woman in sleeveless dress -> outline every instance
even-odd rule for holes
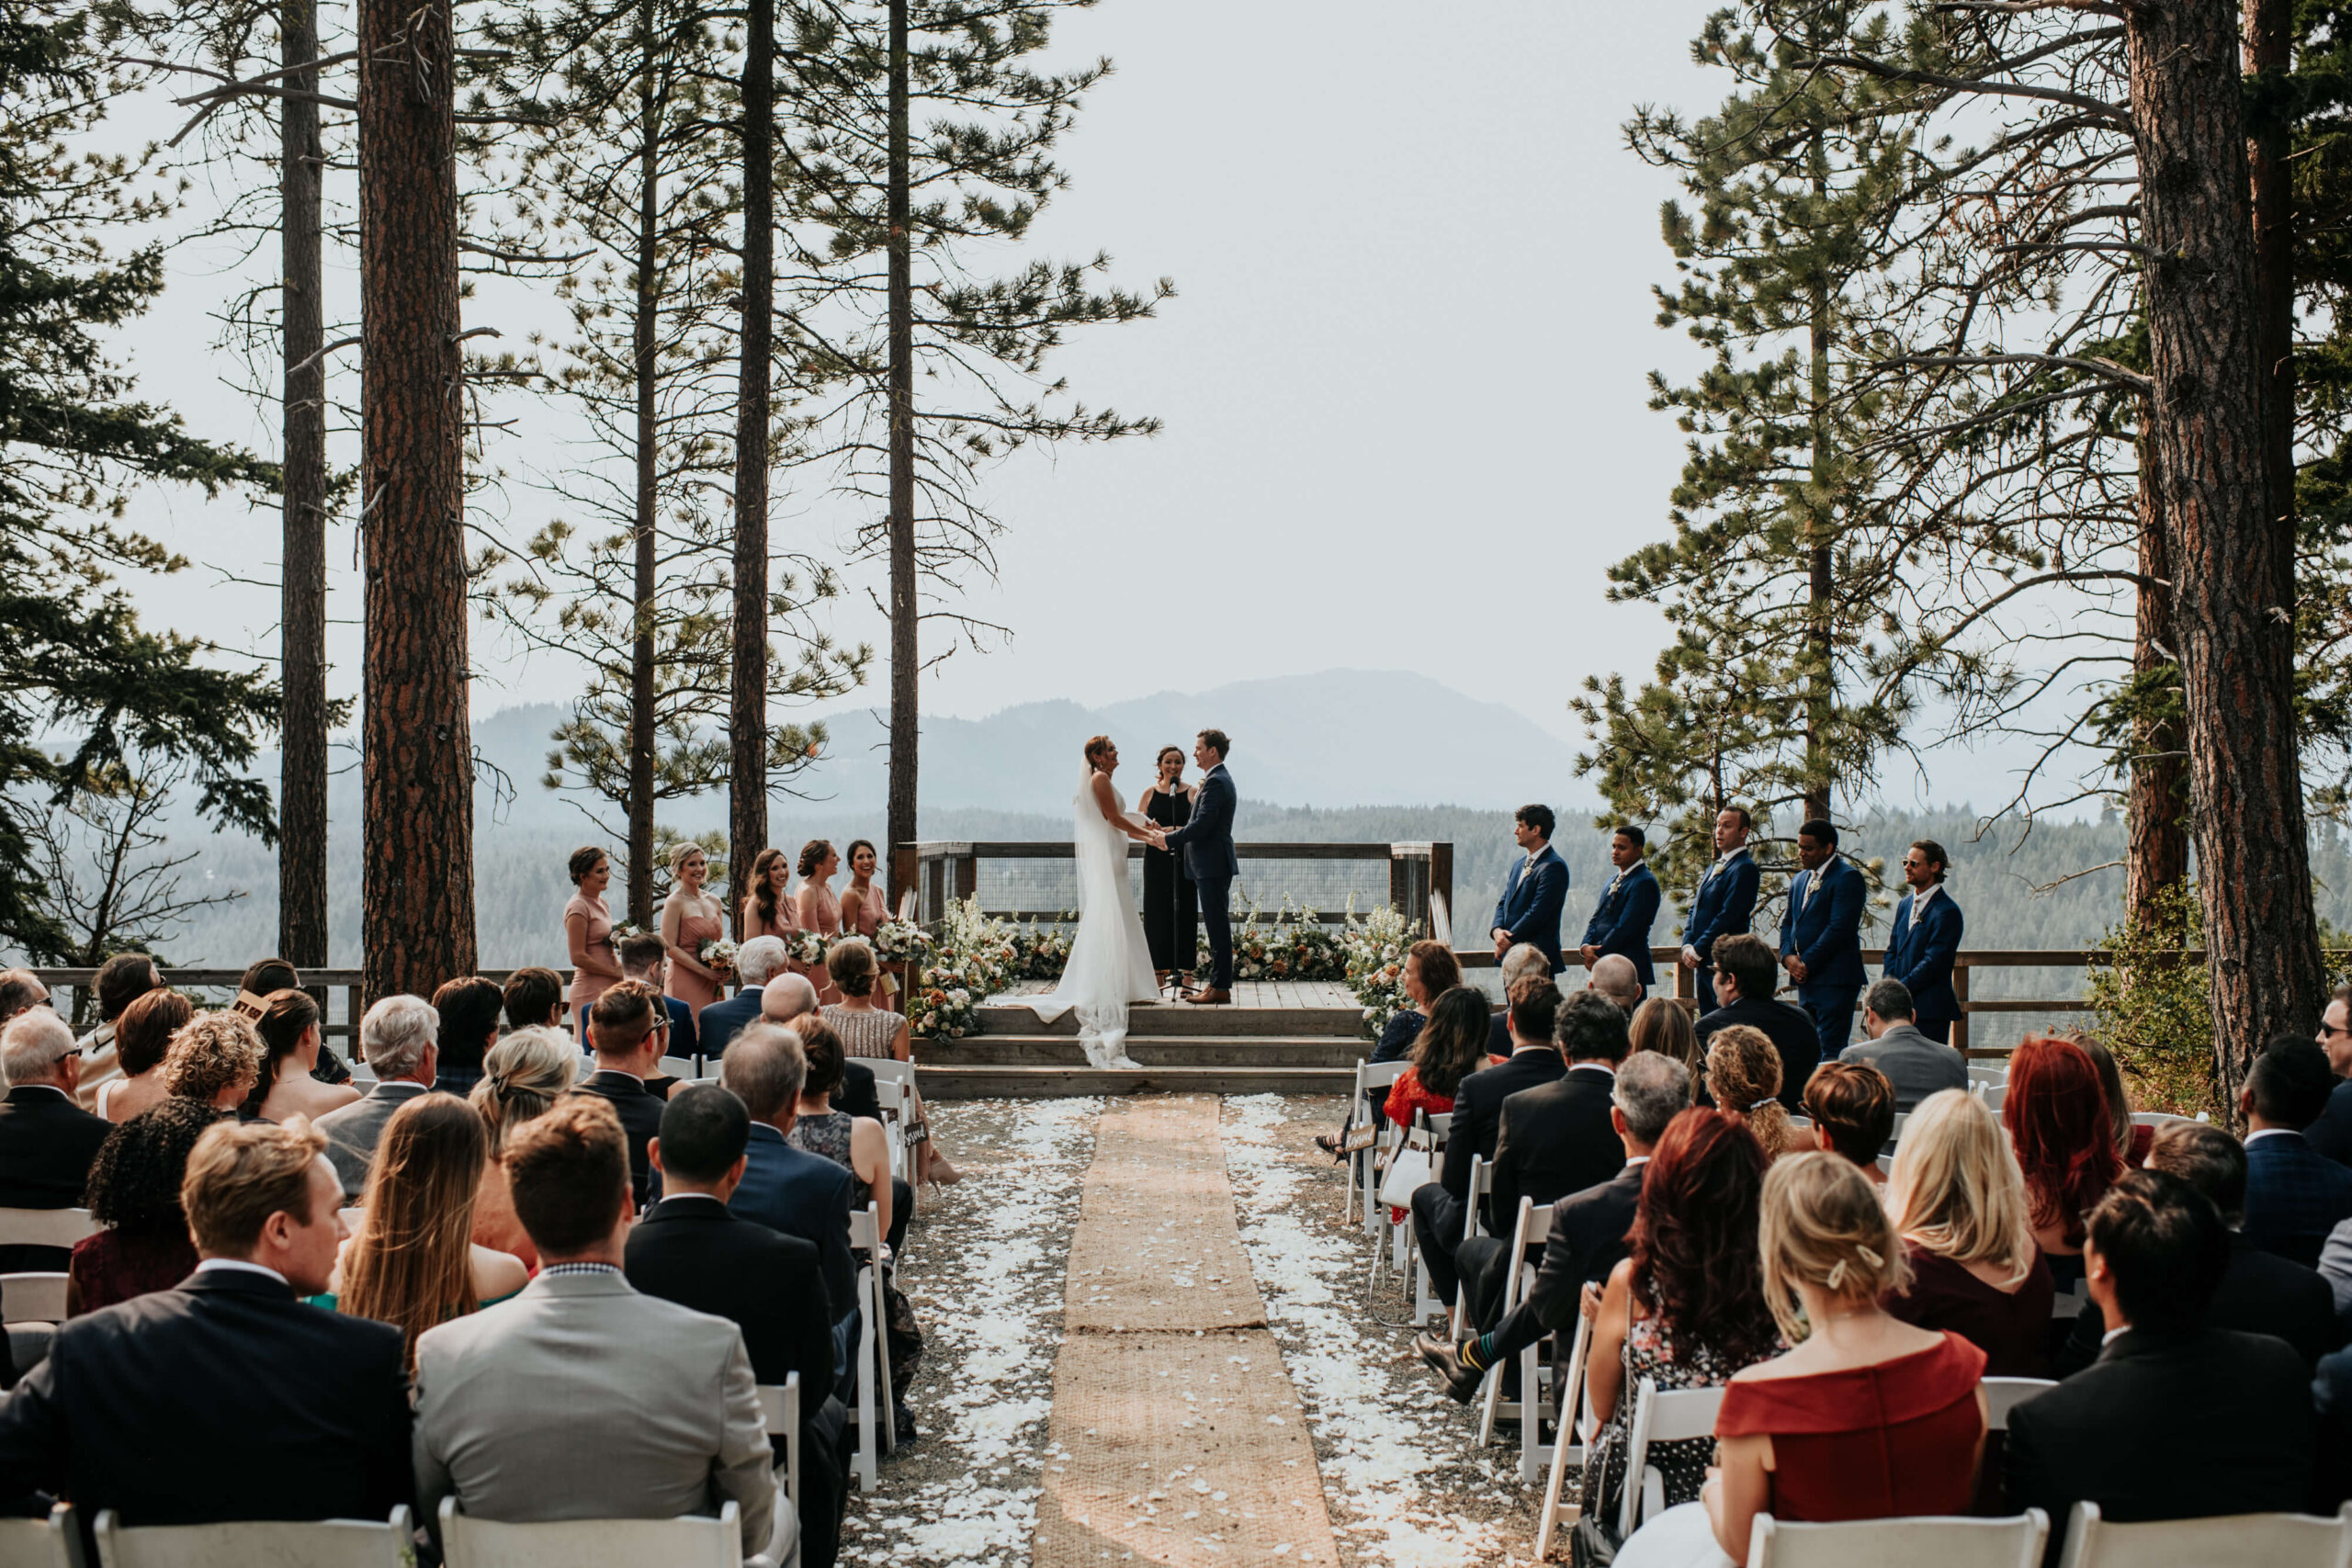
[[[1132,1004],[1159,1000],[1160,994],[1138,914],[1130,897],[1125,867],[1127,841],[1157,844],[1161,831],[1151,823],[1121,811],[1111,779],[1119,760],[1116,748],[1106,736],[1095,736],[1084,746],[1085,770],[1074,799],[1074,843],[1080,908],[1079,925],[1062,978],[1052,994],[1023,999],[1046,1023],[1075,1010],[1088,1062],[1096,1068],[1136,1068],[1123,1050]]]
[[[840,855],[827,840],[813,840],[804,845],[797,863],[803,885],[795,897],[795,914],[799,928],[831,939],[842,931],[841,903],[829,883],[840,867]],[[820,1004],[840,1000],[822,964],[794,964],[795,970],[805,975],[818,989]]]
[[[869,945],[863,939],[844,939],[829,953],[825,966],[831,983],[842,1000],[820,1007],[820,1016],[841,1041],[845,1056],[911,1061],[910,1023],[905,1016],[877,1004],[875,998],[878,964]],[[927,1121],[919,1095],[910,1100],[904,1111],[917,1184],[932,1181],[952,1185],[961,1175],[923,1130]]]
[[[847,852],[851,880],[841,896],[843,931],[872,940],[889,915],[887,893],[873,883],[878,867],[878,853],[873,842],[861,839],[851,841]],[[883,966],[879,988],[886,1003],[897,995],[899,987],[889,965]]]
[[[1156,975],[1161,986],[1193,967],[1198,952],[1198,896],[1178,852],[1148,846],[1144,856],[1144,927]],[[1184,750],[1173,745],[1161,748],[1157,760],[1159,777],[1138,800],[1136,811],[1165,831],[1189,823],[1198,789],[1182,783]]]
[[[895,1212],[887,1136],[879,1121],[833,1110],[831,1099],[843,1080],[844,1042],[830,1027],[809,1028],[799,1028],[808,1066],[794,1128],[786,1136],[793,1145],[849,1169],[853,1177],[853,1207],[862,1209],[871,1200],[877,1207],[877,1225],[895,1254],[899,1249],[909,1216]]]
[[[792,901],[786,890],[791,866],[781,849],[770,847],[762,850],[754,860],[742,907],[742,939],[745,942],[761,936],[773,936],[786,940],[797,931]]]
[[[596,998],[622,978],[612,940],[612,922],[604,894],[611,880],[610,861],[603,850],[591,846],[574,851],[567,867],[577,890],[563,910],[568,956],[574,974],[566,1000],[574,1014],[576,1038],[584,1051],[588,1048],[587,1014]]]
[[[700,847],[685,840],[673,849],[670,864],[675,886],[663,905],[660,919],[661,932],[667,948],[666,994],[686,1003],[697,1022],[701,1010],[721,998],[725,975],[701,961],[696,953],[701,944],[722,937],[725,928],[723,906],[704,889],[708,860]]]

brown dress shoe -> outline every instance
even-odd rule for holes
[[[1202,1006],[1227,1005],[1231,1000],[1230,991],[1225,988],[1213,987],[1192,993],[1187,999],[1194,1005]]]

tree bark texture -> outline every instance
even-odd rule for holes
[[[2182,670],[2191,809],[2211,971],[2219,1083],[2233,1099],[2253,1055],[2274,1032],[2314,1031],[2324,985],[2312,894],[2293,701],[2293,556],[2271,498],[2265,460],[2263,377],[2234,0],[2162,0],[2129,9],[2126,37],[2148,259],[2144,292],[2151,340],[2155,494],[2174,572],[2173,628]]]
[[[767,838],[768,524],[774,272],[774,0],[759,0],[750,7],[742,91],[744,217],[741,353],[735,480],[734,604],[732,633],[729,874],[731,893],[740,891]],[[741,935],[741,897],[728,897],[736,933]]]
[[[645,930],[653,927],[655,694],[654,640],[656,581],[657,460],[657,320],[659,279],[658,221],[659,131],[652,73],[647,70],[640,92],[640,190],[633,346],[636,402],[636,473],[633,601],[635,618],[631,649],[628,823],[628,843],[626,904],[628,919]],[[642,7],[641,25],[650,49],[655,19],[650,4]]]
[[[323,163],[318,105],[299,96],[316,90],[318,47],[315,0],[281,0],[279,17],[285,83],[296,96],[280,99],[282,428],[281,675],[284,704],[281,734],[278,953],[301,968],[323,967],[328,961],[325,571],[326,461],[322,184]]]
[[[2282,109],[2249,139],[2255,280],[2258,328],[2257,353],[2264,394],[2264,457],[2276,522],[2290,552],[2294,545],[2295,471],[2293,450],[2295,381],[2292,358],[2296,289],[2293,265],[2295,214],[2290,163],[2290,137]],[[2244,69],[2249,73],[2283,77],[2291,65],[2292,0],[2245,0],[2244,14]]]
[[[891,0],[889,24],[888,215],[889,232],[888,281],[890,674],[890,744],[887,787],[887,833],[892,848],[916,840],[918,830],[920,645],[915,521],[913,364],[911,280],[909,0]],[[908,889],[895,886],[888,892],[894,910]],[[889,860],[895,874],[900,860],[895,853]]]
[[[472,786],[467,659],[468,614],[462,490],[462,380],[454,148],[451,16],[448,0],[362,0],[358,12],[362,344],[362,532],[365,577],[363,964],[366,995],[423,994],[477,967],[471,854]]]
[[[2177,722],[2142,715],[2135,720],[2128,777],[2127,915],[2132,922],[2144,927],[2154,919],[2158,894],[2179,884],[2188,873],[2188,842],[2185,823],[2185,761]],[[2156,476],[2153,441],[2141,441],[2141,487],[2138,502],[2140,589],[2135,618],[2134,669],[2143,676],[2171,664],[2170,595],[2170,563],[2161,514],[2155,505]]]

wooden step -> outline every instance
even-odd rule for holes
[[[1363,1038],[1363,1010],[1351,1007],[1275,1008],[1198,1007],[1182,1004],[1138,1004],[1130,1010],[1129,1038],[1204,1036],[1265,1038],[1319,1037],[1353,1040]],[[1042,1022],[1033,1010],[1016,1005],[987,1004],[978,1009],[982,1035],[1078,1035],[1079,1026],[1074,1012],[1066,1012],[1050,1023]]]
[[[1356,1038],[1290,1034],[1276,1037],[1201,1036],[1131,1036],[1125,1043],[1128,1055],[1147,1067],[1177,1066],[1351,1068],[1370,1053],[1374,1043]],[[914,1043],[914,1058],[928,1080],[933,1069],[944,1066],[1051,1066],[1080,1067],[1086,1063],[1082,1043],[1076,1035],[1042,1033],[1034,1030],[1020,1033],[989,1033],[956,1040],[921,1040]]]
[[[1134,1071],[1053,1066],[925,1066],[919,1077],[922,1094],[929,1100],[1017,1099],[1122,1095],[1144,1092],[1229,1095],[1272,1094],[1347,1096],[1353,1089],[1353,1069],[1335,1067],[1151,1066]]]

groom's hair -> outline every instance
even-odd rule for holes
[[[1229,740],[1225,732],[1216,728],[1204,728],[1197,733],[1197,739],[1215,750],[1221,761],[1229,754]]]

